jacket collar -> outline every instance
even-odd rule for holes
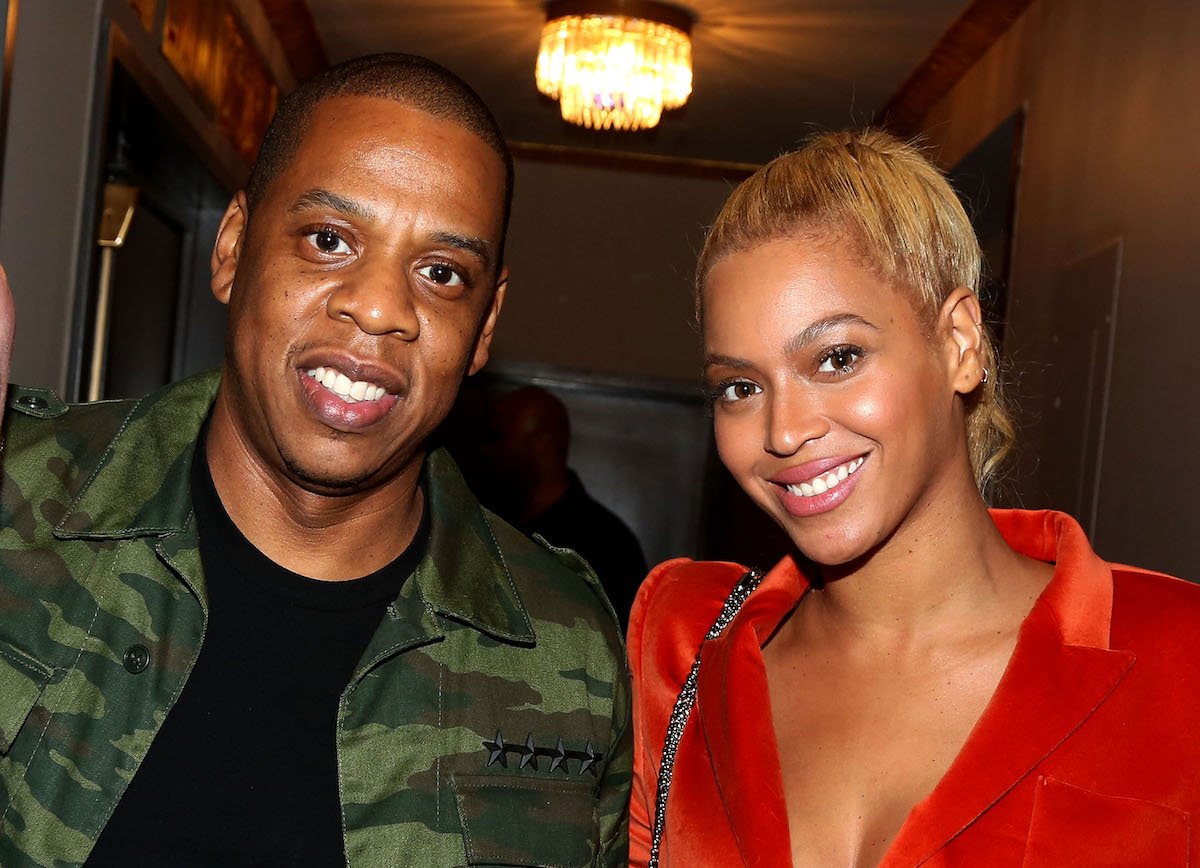
[[[1055,511],[993,511],[993,518],[1011,548],[1027,556],[1056,564],[1053,577],[1021,626],[1014,652],[993,696],[951,767],[927,799],[915,806],[882,864],[889,866],[918,864],[931,856],[1012,789],[1086,721],[1122,681],[1136,659],[1131,652],[1110,649],[1113,592],[1111,568],[1093,552],[1082,529],[1071,517]]]
[[[179,534],[191,523],[190,469],[199,432],[210,411],[219,383],[219,372],[208,372],[175,384],[135,403],[97,466],[54,531],[61,539],[122,539]],[[430,539],[425,554],[415,573],[422,603],[442,615],[471,626],[501,640],[525,644],[535,642],[532,625],[489,525],[489,518],[467,486],[450,456],[442,449],[428,455],[424,476],[430,520]]]
[[[886,866],[920,864],[969,825],[1049,755],[1103,703],[1134,664],[1133,654],[1109,648],[1113,593],[1110,567],[1093,552],[1082,530],[1070,517],[1058,512],[992,511],[994,522],[1013,550],[1055,565],[1054,576],[1021,626],[1015,650],[992,698],[951,767],[927,799],[915,806],[882,864]],[[787,864],[790,855],[785,806],[761,648],[809,586],[799,568],[789,557],[772,570],[723,634],[704,647],[699,678],[698,709],[716,782],[743,859],[749,865]]]

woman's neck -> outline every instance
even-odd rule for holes
[[[823,587],[810,595],[794,620],[805,637],[829,648],[828,641],[865,655],[880,653],[924,653],[982,635],[1014,632],[1052,575],[1052,570],[1011,550],[996,528],[975,488],[959,486],[957,490],[932,492],[917,505],[893,535],[865,557],[843,566],[822,568]]]

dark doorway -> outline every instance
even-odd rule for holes
[[[99,368],[83,371],[81,392],[95,376],[101,398],[140,397],[178,378],[221,363],[225,310],[209,293],[209,255],[228,197],[186,142],[157,110],[130,75],[118,64],[114,64],[106,132],[106,182],[136,187],[136,204],[123,244],[112,251],[111,279],[105,294],[103,268],[93,294],[84,349],[85,367],[91,367],[93,356]],[[107,301],[107,319],[99,308]]]

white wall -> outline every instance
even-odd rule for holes
[[[699,339],[693,327],[692,274],[704,231],[731,190],[731,182],[709,177],[692,177],[521,160],[517,161],[515,196],[506,257],[511,273],[509,292],[494,346],[494,357],[501,361],[539,362],[600,372],[695,379],[700,368]]]

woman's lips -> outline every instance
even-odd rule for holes
[[[858,474],[866,459],[865,455],[847,459],[827,459],[798,466],[776,476],[770,480],[775,487],[781,502],[786,511],[797,517],[810,516],[830,511],[842,503],[850,494],[858,481]]]

